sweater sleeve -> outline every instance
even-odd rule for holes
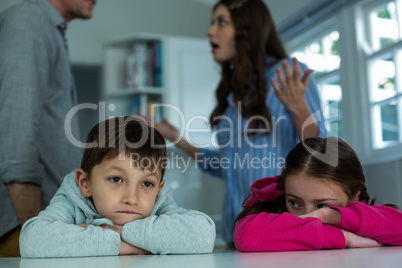
[[[402,245],[402,212],[401,212],[390,207],[378,205],[373,206],[369,206],[361,202],[354,201],[350,203],[345,207],[332,207],[341,212],[341,221],[338,226],[339,228],[347,230],[362,236],[368,237],[373,239],[380,243],[392,245]]]
[[[120,235],[116,232],[109,229],[104,229],[90,224],[86,229],[76,225],[86,222],[76,222],[76,215],[80,213],[68,198],[61,194],[57,194],[52,200],[50,205],[36,217],[30,219],[23,225],[20,237],[20,249],[22,257],[70,257],[91,256],[118,255],[121,243]]]
[[[215,225],[212,219],[205,214],[200,212],[177,207],[170,194],[167,194],[159,207],[157,213],[144,219],[134,221],[124,225],[122,233],[122,239],[127,242],[133,245],[147,250],[155,254],[186,254],[209,253],[213,251],[215,239]]]
[[[323,225],[319,219],[313,218],[308,218],[302,219],[289,213],[275,214],[262,212],[258,214],[250,215],[242,219],[236,226],[234,233],[234,242],[239,251],[248,252],[279,251],[304,250],[313,250],[326,248],[339,249],[345,247],[345,239],[341,230],[336,227],[328,225]]]

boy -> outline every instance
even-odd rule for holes
[[[60,188],[51,201],[50,205],[36,217],[31,219],[24,224],[20,238],[21,257],[61,257],[142,254],[150,253],[157,254],[178,253],[176,254],[209,253],[213,251],[215,236],[215,225],[209,217],[201,212],[188,210],[178,207],[167,190],[163,188],[165,182],[163,178],[167,156],[164,138],[157,130],[150,127],[140,119],[126,116],[109,119],[98,124],[89,133],[80,168],[66,176]]]

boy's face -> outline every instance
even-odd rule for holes
[[[150,215],[155,204],[159,192],[162,188],[164,184],[164,180],[161,181],[161,173],[159,169],[154,173],[150,170],[137,168],[131,161],[130,157],[126,157],[121,161],[118,156],[111,160],[104,160],[93,168],[90,180],[88,179],[85,171],[78,169],[76,173],[76,180],[82,194],[86,197],[92,197],[95,206],[98,212],[102,217],[110,219],[116,225],[123,225],[127,223],[138,219],[142,219]]]

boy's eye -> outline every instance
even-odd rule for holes
[[[144,183],[143,181],[143,185],[148,188],[150,188],[154,186],[154,184],[153,183],[149,181],[145,181]]]
[[[115,183],[122,183],[122,179],[119,177],[111,177],[109,180]]]
[[[317,205],[317,207],[318,209],[323,208],[330,208],[330,205],[324,204],[321,204]]]

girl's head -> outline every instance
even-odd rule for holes
[[[220,0],[214,5],[211,25],[207,32],[210,39],[215,60],[220,63],[230,62],[235,65],[241,64],[247,58],[253,59],[258,57],[264,59],[266,54],[271,55],[278,60],[287,57],[287,54],[277,32],[273,19],[266,5],[260,0]]]
[[[344,141],[335,137],[321,138],[316,137],[305,139],[293,148],[287,155],[282,173],[279,178],[277,185],[267,185],[258,187],[263,189],[265,195],[261,195],[263,200],[257,199],[253,204],[246,206],[246,204],[254,194],[251,194],[243,203],[244,207],[243,211],[236,217],[235,224],[243,218],[249,215],[263,212],[274,213],[282,213],[286,211],[294,215],[301,215],[326,206],[334,206],[343,207],[352,201],[361,201],[369,203],[369,196],[366,189],[365,180],[362,167],[356,154],[352,148]],[[266,200],[267,196],[270,196],[270,200]]]
[[[366,189],[364,176],[362,167],[356,154],[352,148],[345,142],[340,139],[333,137],[326,138],[309,138],[299,143],[295,148],[291,150],[286,158],[285,164],[281,176],[281,181],[278,185],[278,189],[284,190],[286,201],[286,208],[289,213],[296,215],[308,213],[316,209],[327,206],[336,206],[343,207],[352,201],[363,201],[369,204],[369,196]]]

